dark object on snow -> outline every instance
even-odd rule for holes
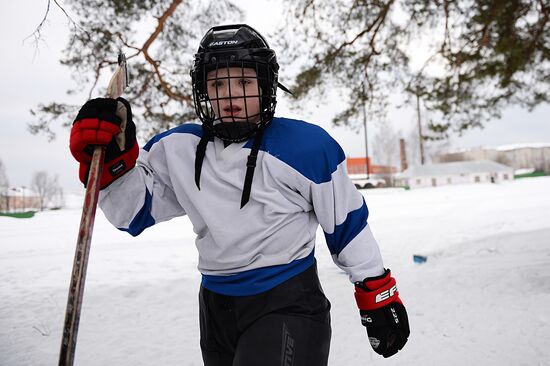
[[[427,256],[417,255],[413,255],[413,261],[416,263],[421,264],[426,262],[427,260]]]

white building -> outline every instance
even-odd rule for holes
[[[465,161],[476,160],[490,160],[518,169],[533,169],[537,171],[550,173],[550,143],[532,143],[528,144],[518,144],[502,146],[493,148],[481,147],[446,153],[435,157],[436,162],[447,162]]]
[[[411,188],[416,188],[454,184],[475,183],[495,183],[514,179],[514,172],[513,168],[491,161],[483,160],[481,161],[468,161],[431,164],[412,166],[403,172],[396,175],[396,183],[400,186],[407,186]]]
[[[13,212],[36,211],[41,209],[40,203],[41,201],[39,195],[33,191],[25,187],[13,187],[5,189],[3,192],[0,192],[0,212]]]

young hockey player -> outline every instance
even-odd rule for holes
[[[186,123],[154,137],[142,149],[138,148],[130,105],[123,98],[90,100],[82,107],[71,129],[70,150],[80,164],[80,178],[84,183],[89,167],[93,145],[107,145],[105,165],[101,181],[100,206],[113,225],[135,236],[156,223],[186,214],[193,224],[199,256],[198,268],[202,274],[200,293],[200,345],[205,366],[327,365],[331,334],[329,304],[319,282],[314,254],[316,228],[321,225],[334,262],[347,273],[355,287],[355,297],[372,349],[385,357],[393,355],[404,346],[409,335],[408,319],[390,271],[384,268],[379,249],[367,222],[368,210],[364,200],[347,176],[344,151],[322,128],[305,122],[274,116],[277,87],[285,89],[278,81],[278,64],[274,52],[260,34],[247,25],[230,25],[211,28],[201,41],[191,72],[195,109],[202,124]],[[113,137],[119,133],[122,119],[126,120],[125,147],[122,152]],[[116,114],[117,106],[127,109],[122,118]]]

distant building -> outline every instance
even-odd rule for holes
[[[347,161],[346,163],[348,174],[366,174],[367,160],[368,162],[369,174],[380,175],[389,175],[397,173],[398,169],[392,166],[374,165],[371,162],[371,158],[357,157],[347,157]]]
[[[12,187],[7,189],[0,194],[0,212],[12,212],[35,211],[40,210],[40,198],[37,193],[27,188],[23,187]]]
[[[369,172],[371,171],[372,167],[370,158],[363,158],[347,157],[346,162],[347,171],[349,175],[362,174],[366,174],[367,170],[367,165],[368,163]]]
[[[402,186],[407,186],[411,188],[416,188],[447,185],[453,184],[476,183],[495,183],[505,181],[513,180],[514,174],[513,168],[491,161],[486,160],[482,161],[471,161],[429,164],[412,166],[403,172],[396,175],[396,184]]]
[[[357,157],[348,157],[346,160],[347,171],[350,178],[353,181],[357,188],[365,188],[384,187],[388,183],[386,178],[398,172],[396,167],[391,166],[375,165],[371,164],[371,158]],[[367,163],[368,165],[369,178],[367,180]]]
[[[476,161],[483,160],[491,160],[511,167],[515,170],[522,169],[532,169],[543,172],[550,173],[550,143],[540,143],[538,144],[517,144],[504,146],[493,148],[476,148],[448,153],[437,156],[434,160],[437,162]]]

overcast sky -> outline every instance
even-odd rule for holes
[[[30,185],[33,172],[44,170],[58,175],[62,186],[69,191],[80,190],[81,185],[77,177],[78,166],[68,151],[68,131],[56,127],[57,139],[49,144],[43,135],[31,135],[27,130],[27,122],[33,120],[29,110],[40,103],[48,103],[55,100],[81,104],[87,99],[87,95],[67,96],[65,91],[74,86],[67,68],[60,65],[58,61],[67,39],[67,21],[57,8],[52,5],[48,22],[43,30],[43,41],[37,51],[32,42],[22,42],[41,21],[48,0],[30,0],[18,2],[3,1],[0,6],[0,42],[2,49],[0,60],[0,78],[2,85],[0,92],[0,158],[4,163],[10,183],[14,186]],[[494,146],[517,143],[542,142],[550,143],[550,105],[538,108],[532,113],[516,108],[504,111],[502,119],[489,123],[484,130],[476,130],[466,133],[462,138],[452,138],[452,147]],[[363,135],[341,128],[332,128],[329,124],[331,105],[325,105],[324,110],[311,112],[302,117],[327,129],[340,143],[348,156],[364,156]],[[276,2],[242,0],[235,2],[248,9],[246,22],[265,35],[280,26],[280,8]],[[398,130],[405,134],[412,129],[416,122],[416,113],[412,110],[391,110],[387,119]],[[295,113],[289,112],[283,100],[278,105],[278,115],[288,115],[296,117]]]

